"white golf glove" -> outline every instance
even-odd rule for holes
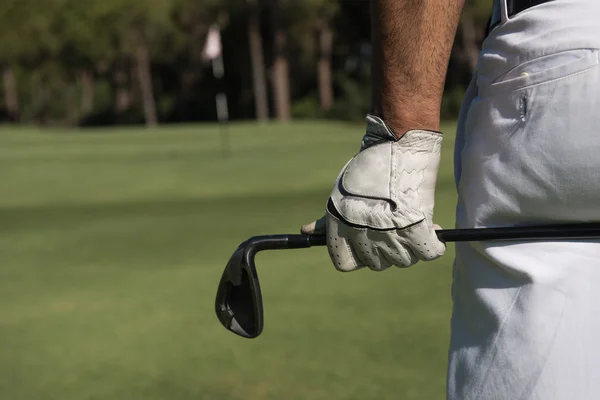
[[[360,152],[348,162],[339,175],[327,204],[326,215],[322,219],[302,227],[302,234],[326,234],[329,253],[335,268],[341,271],[351,271],[366,267],[380,272],[392,266],[410,267],[420,260],[434,260],[445,253],[445,244],[438,239],[434,229],[439,227],[432,222],[435,188],[439,166],[442,134],[438,132],[418,130],[407,131],[399,140],[381,118],[368,115],[366,133],[362,141]]]

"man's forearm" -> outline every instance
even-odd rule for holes
[[[373,57],[372,76],[373,90],[372,113],[380,117],[400,136],[411,129],[439,130],[441,102],[450,54],[464,2],[464,0],[371,0]]]

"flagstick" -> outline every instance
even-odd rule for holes
[[[230,147],[228,125],[228,108],[226,95],[222,90],[216,94],[216,106],[220,129],[221,145],[222,153],[225,158],[231,153]],[[224,79],[223,81],[224,71],[222,54],[217,57],[212,59],[213,75],[219,82],[219,87],[224,90]]]
[[[230,152],[228,125],[228,111],[227,98],[225,93],[224,74],[224,67],[222,53],[222,48],[220,32],[218,25],[212,25],[209,30],[203,51],[203,56],[211,60],[212,66],[213,74],[218,83],[219,90],[215,98],[217,115],[219,122],[219,127],[221,142],[222,153],[224,157],[228,156]]]
[[[219,120],[221,143],[222,153],[224,157],[228,157],[231,152],[231,148],[229,138],[229,133],[227,121],[227,99],[224,93],[218,93],[216,97],[217,109],[223,111],[218,111],[219,116]]]

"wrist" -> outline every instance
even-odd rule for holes
[[[395,135],[398,138],[402,137],[405,133],[411,130],[440,131],[440,108],[438,104],[434,104],[431,100],[422,99],[419,101],[411,98],[411,103],[407,104],[402,101],[396,101],[392,104],[384,102],[374,104],[370,114],[375,116],[384,121],[388,127]]]
[[[404,143],[407,139],[410,143],[415,136],[423,136],[424,133],[429,133],[424,136],[437,135],[442,135],[442,133],[439,129],[439,124],[437,125],[437,129],[429,128],[415,128],[415,126],[408,125],[397,131],[391,126],[388,121],[385,121],[379,116],[369,113],[366,118],[366,131],[361,143],[361,151],[374,145],[385,142],[396,142],[403,138]],[[416,135],[405,136],[410,132]],[[397,133],[401,131],[401,135]]]

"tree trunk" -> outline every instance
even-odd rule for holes
[[[6,66],[3,70],[4,101],[5,102],[6,110],[9,116],[13,121],[17,121],[19,118],[19,106],[17,86],[16,79],[14,71],[12,67]]]
[[[127,71],[119,64],[114,71],[115,97],[115,111],[117,115],[120,115],[127,111],[130,107],[132,102],[132,98],[130,90],[128,86],[129,81]]]
[[[318,77],[319,93],[321,109],[326,111],[330,109],[333,104],[333,92],[332,77],[331,64],[333,40],[333,33],[329,25],[329,21],[323,21],[319,24],[318,31],[319,57],[318,64]]]
[[[257,120],[262,121],[268,120],[269,114],[267,95],[267,87],[265,74],[263,48],[262,47],[262,40],[260,32],[260,11],[256,0],[247,0],[250,8],[249,17],[248,32],[253,80],[253,85],[255,101],[255,111]]]
[[[145,120],[148,127],[155,127],[158,122],[155,101],[153,93],[152,78],[151,72],[150,59],[147,45],[141,41],[137,46],[135,54],[136,58],[137,75],[143,106]]]
[[[80,105],[78,100],[77,89],[77,85],[74,83],[66,83],[64,90],[64,96],[65,104],[67,112],[66,117],[66,124],[70,126],[78,125],[76,124],[80,118],[80,113],[81,111],[79,107]]]
[[[280,0],[271,0],[271,11],[272,23],[274,34],[274,59],[272,80],[273,84],[273,91],[275,107],[275,113],[278,120],[282,121],[286,121],[290,119],[291,109],[290,100],[289,77],[289,72],[288,61],[286,53],[287,36],[282,23],[280,13]]]
[[[463,12],[460,23],[460,27],[463,51],[465,52],[465,57],[468,63],[471,73],[474,74],[476,69],[480,50],[478,43],[477,30],[474,19],[471,13],[467,8]]]
[[[81,89],[81,104],[80,108],[82,116],[86,116],[90,114],[93,110],[94,104],[94,78],[93,73],[90,69],[85,69],[80,72],[79,77]]]

